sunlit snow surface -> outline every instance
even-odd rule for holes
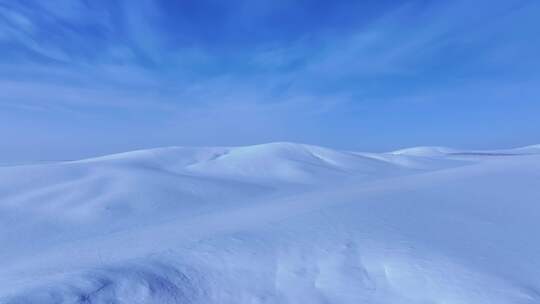
[[[79,161],[0,167],[0,303],[378,303],[423,304],[540,303],[540,146],[494,151],[466,151],[435,147],[421,147],[386,153],[355,153],[291,143],[274,143],[262,145],[228,148],[165,148],[132,152]]]

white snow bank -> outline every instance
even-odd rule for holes
[[[461,151],[445,147],[433,146],[422,146],[420,147],[416,147],[403,149],[391,152],[391,154],[400,155],[418,156],[422,157],[426,157],[443,156],[454,153],[458,153]]]
[[[429,156],[343,152],[300,144],[279,143],[248,147],[226,148],[169,148],[128,153],[82,161],[34,166],[0,168],[0,296],[0,303],[369,303],[540,303],[540,243],[535,241],[535,233],[540,227],[540,155],[525,154],[500,157],[464,156],[478,151],[461,151],[462,156],[448,155]]]

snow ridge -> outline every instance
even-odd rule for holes
[[[0,167],[0,299],[0,303],[367,303],[540,303],[540,246],[530,238],[539,228],[540,145],[506,150],[468,151],[437,147],[420,147],[385,153],[340,151],[309,145],[281,142],[244,147],[173,147],[136,151],[76,161],[18,166]]]

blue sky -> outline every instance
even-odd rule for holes
[[[374,1],[240,0],[146,1],[94,0],[16,1],[0,0],[0,161],[70,159],[142,148],[173,145],[240,145],[276,141],[294,141],[347,149],[380,151],[420,145],[440,145],[468,148],[489,148],[519,146],[540,143],[540,4],[537,0]]]

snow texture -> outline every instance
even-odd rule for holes
[[[292,143],[272,143],[254,146],[194,148],[176,147],[137,151],[77,161],[22,165],[0,166],[0,303],[310,303],[314,304],[343,303],[459,304],[540,303],[540,160],[540,146],[491,151],[468,151],[437,147],[420,147],[385,153],[360,153]]]

